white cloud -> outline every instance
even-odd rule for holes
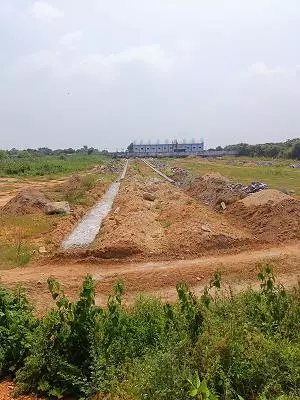
[[[118,53],[114,53],[106,55],[97,53],[88,55],[81,60],[79,64],[75,67],[74,72],[78,74],[91,75],[98,76],[100,79],[108,82],[114,80],[120,73],[120,68],[124,65],[134,62],[141,62],[149,66],[154,69],[164,72],[169,71],[172,65],[172,60],[157,43],[152,45],[133,47]]]
[[[163,73],[170,72],[173,64],[172,60],[158,44],[133,47],[118,53],[104,54],[99,53],[89,54],[83,57],[74,52],[71,59],[67,50],[74,49],[73,44],[75,41],[80,40],[82,36],[82,32],[74,32],[64,35],[59,42],[62,47],[54,50],[42,50],[22,58],[15,66],[14,73],[18,75],[30,74],[42,70],[47,70],[56,76],[63,77],[80,75],[95,78],[102,83],[111,83],[120,76],[123,66],[133,63],[141,63],[153,69]]]
[[[285,74],[290,72],[289,69],[279,66],[278,66],[271,68],[267,67],[264,62],[258,62],[249,66],[246,72],[247,77],[248,76],[268,76],[276,74]]]
[[[36,72],[40,70],[47,69],[53,70],[58,69],[60,63],[59,62],[60,53],[52,51],[44,50],[40,51],[32,54],[22,59],[21,70],[23,73],[27,73]]]
[[[29,12],[31,16],[39,20],[48,21],[52,21],[53,19],[62,18],[64,15],[63,11],[60,10],[54,7],[50,4],[44,1],[35,1],[31,7],[29,8]]]
[[[80,41],[82,39],[83,35],[84,34],[80,31],[74,31],[76,32],[71,32],[64,35],[60,38],[60,44],[65,47],[69,50],[75,50],[76,48],[76,42]]]

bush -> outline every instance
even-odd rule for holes
[[[23,290],[21,288],[9,294],[5,289],[0,287],[0,377],[6,374],[13,374],[19,369],[27,355],[30,354],[31,349],[29,342],[29,338],[37,323],[37,322],[32,313],[32,307],[28,301]]]
[[[184,283],[177,285],[178,301],[173,304],[164,304],[158,299],[140,296],[130,308],[123,306],[122,299],[124,289],[121,282],[116,285],[113,293],[108,299],[106,309],[95,306],[95,285],[90,275],[84,281],[79,300],[72,303],[66,297],[55,280],[49,279],[48,284],[56,306],[39,320],[32,316],[32,309],[22,291],[10,294],[2,288],[0,292],[0,360],[1,374],[16,373],[16,380],[22,392],[34,391],[58,398],[65,396],[87,399],[98,393],[100,398],[107,396],[113,399],[185,400],[193,396],[198,399],[249,400],[259,400],[295,399],[300,398],[300,294],[299,286],[290,292],[276,282],[271,269],[264,265],[259,275],[261,287],[259,291],[248,290],[236,295],[225,296],[220,293],[220,274],[215,274],[202,296],[198,299]]]

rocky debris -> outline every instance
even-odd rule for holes
[[[202,225],[201,228],[203,231],[208,232],[212,232],[211,228],[206,224],[207,225]]]
[[[222,210],[226,210],[226,204],[223,202],[221,202],[220,205]]]
[[[171,167],[170,170],[172,172],[167,175],[169,176],[176,181],[182,181],[188,176],[188,172],[184,169],[177,167]]]
[[[185,191],[191,196],[200,200],[205,204],[212,207],[224,210],[228,204],[230,204],[243,198],[252,193],[267,189],[267,184],[260,182],[252,182],[250,185],[246,186],[240,183],[230,181],[230,180],[218,173],[209,173],[185,182],[182,186]]]
[[[101,166],[99,172],[102,174],[111,173],[115,173],[119,172],[119,168],[116,162],[111,162],[109,163]]]
[[[143,194],[143,199],[149,201],[153,201],[157,198],[156,197],[153,193],[145,192]]]
[[[63,214],[67,215],[70,214],[70,206],[68,202],[64,201],[60,202],[50,202],[45,205],[44,212],[48,215],[59,214]]]
[[[46,248],[43,246],[39,248],[39,253],[42,254],[46,254],[47,252]]]
[[[293,163],[295,164],[290,164],[289,167],[292,168],[300,168],[300,163]]]
[[[264,190],[268,188],[267,184],[260,182],[253,182],[248,186],[244,187],[245,193],[249,194],[258,192],[259,191]]]
[[[30,189],[25,189],[21,191],[0,209],[1,212],[6,214],[19,215],[33,214],[43,212],[45,206],[50,200],[48,196],[43,192],[37,189],[32,188]]]

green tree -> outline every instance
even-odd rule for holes
[[[8,151],[2,150],[0,150],[0,160],[7,159],[9,156],[7,152]]]
[[[300,160],[300,141],[299,141],[295,143],[290,153],[291,158]]]

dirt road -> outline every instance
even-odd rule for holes
[[[200,291],[208,282],[213,273],[217,270],[221,271],[224,282],[229,283],[237,290],[250,284],[257,284],[256,276],[260,264],[265,263],[271,264],[280,281],[289,286],[295,285],[300,278],[300,249],[299,242],[284,246],[274,247],[253,251],[247,251],[229,255],[208,256],[189,260],[184,260],[134,263],[130,262],[112,262],[112,260],[79,263],[71,262],[43,264],[1,271],[1,283],[8,287],[13,287],[21,285],[27,288],[29,294],[36,306],[38,312],[42,312],[53,303],[47,288],[47,278],[52,275],[59,280],[65,292],[71,299],[75,299],[84,277],[90,273],[97,283],[97,303],[103,306],[115,282],[122,279],[125,283],[126,293],[125,299],[130,302],[133,297],[140,293],[156,294],[164,299],[173,300],[176,295],[176,284],[181,281],[186,281],[196,292]]]

